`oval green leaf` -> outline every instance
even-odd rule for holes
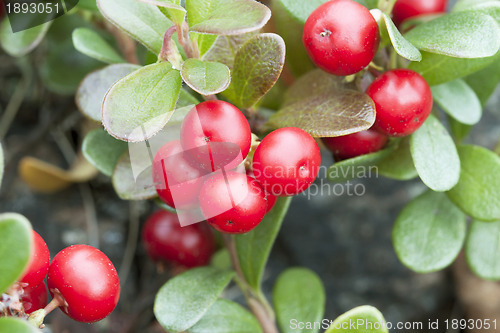
[[[112,181],[115,191],[120,198],[124,200],[141,200],[155,198],[157,194],[153,181],[151,167],[148,168],[136,177],[134,177],[130,156],[127,150],[119,159],[113,172]],[[139,158],[136,155],[135,158]]]
[[[185,331],[195,325],[207,312],[216,301],[231,280],[234,274],[232,271],[220,271],[211,267],[203,267],[189,270],[173,278],[160,288],[156,296],[154,307],[154,313],[156,318],[165,329],[169,331],[180,332]]]
[[[467,239],[465,251],[468,264],[471,269],[475,274],[484,279],[497,281],[500,280],[500,221],[490,222],[472,221]]]
[[[254,37],[259,33],[255,32],[251,32],[243,34],[230,36],[218,36],[211,47],[206,52],[201,58],[202,60],[206,61],[219,62],[224,64],[232,70],[234,66],[234,60],[237,53],[242,46],[249,40]],[[213,36],[211,35],[196,34],[202,36]]]
[[[465,80],[469,87],[473,89],[481,104],[484,106],[492,95],[500,82],[500,60],[496,60],[495,62],[483,69],[466,77]]]
[[[164,62],[144,67],[123,78],[111,87],[105,97],[102,108],[103,124],[108,133],[121,140],[132,142],[143,141],[152,136],[164,127],[170,118],[175,107],[181,88],[181,79],[179,71],[173,69],[169,63]]]
[[[472,10],[476,8],[491,4],[498,4],[498,0],[458,0],[452,9],[452,12],[457,12],[461,11]]]
[[[0,44],[5,51],[5,52],[14,57],[20,57],[26,55],[39,45],[39,44],[43,39],[50,27],[52,22],[48,22],[16,33],[13,33],[8,17],[5,17],[0,25]]]
[[[386,13],[381,13],[382,16],[385,23],[385,27],[395,51],[402,57],[411,61],[422,61],[422,56],[419,50],[411,43],[403,37],[395,25]]]
[[[102,120],[102,103],[107,92],[112,85],[134,71],[140,68],[140,66],[131,64],[114,64],[90,73],[83,80],[77,90],[75,98],[76,104],[79,109],[84,115],[93,120],[101,122]]]
[[[2,240],[0,248],[0,294],[13,284],[22,274],[29,261],[31,252],[32,242],[32,230],[30,222],[22,215],[15,213],[5,213],[0,215],[0,235]]]
[[[268,258],[277,235],[288,210],[292,197],[283,197],[278,199],[272,210],[268,213],[257,227],[248,233],[235,236],[236,240],[236,247],[239,261],[241,268],[246,280],[250,286],[257,290],[260,288],[262,278]]]
[[[262,333],[262,330],[256,318],[239,304],[225,299],[218,299],[209,309],[201,319],[192,327],[187,332],[192,333]]]
[[[459,122],[469,125],[473,125],[480,121],[482,110],[481,104],[474,90],[466,83],[461,79],[432,87],[431,89],[434,100],[444,111]]]
[[[126,61],[119,55],[117,51],[110,46],[98,33],[90,29],[86,28],[78,28],[73,31],[72,38],[73,44],[75,48],[80,52],[90,57],[106,63],[122,63]]]
[[[82,144],[82,152],[86,159],[100,171],[107,176],[111,177],[119,159],[128,148],[127,143],[113,138],[104,129],[97,129],[88,133],[85,137]]]
[[[231,80],[230,70],[226,65],[216,62],[208,62],[192,58],[187,60],[182,64],[181,73],[182,78],[187,85],[195,91],[203,95],[208,95],[217,94],[223,91],[228,87]]]
[[[273,300],[278,323],[283,333],[301,333],[310,332],[317,333],[320,329],[306,329],[294,328],[291,324],[294,320],[301,323],[312,322],[321,322],[323,318],[326,297],[324,287],[319,277],[311,270],[304,268],[289,268],[279,276],[273,289]]]
[[[324,333],[388,333],[387,324],[382,314],[379,310],[371,306],[360,306],[349,311],[340,316],[331,324],[329,329]],[[351,329],[353,321],[363,323],[362,327],[358,329]]]
[[[329,0],[309,0],[305,1],[287,0],[278,0],[289,14],[296,20],[302,24],[304,24],[311,13],[318,7]]]
[[[467,214],[478,220],[487,221],[494,221],[500,219],[500,158],[491,151],[482,147],[470,145],[458,146],[458,151],[461,162],[461,169],[460,178],[458,184],[447,193],[450,199]]]
[[[184,21],[186,14],[186,10],[179,3],[175,3],[169,0],[139,0],[139,1],[157,6],[161,7],[165,9],[169,17],[175,25],[181,26]]]
[[[431,114],[421,127],[414,133],[410,136],[410,148],[415,167],[422,181],[430,188],[435,191],[448,191],[457,184],[460,176],[460,161],[454,141],[440,121]]]
[[[415,168],[410,149],[410,141],[407,136],[397,143],[394,150],[381,160],[377,165],[379,174],[385,177],[398,180],[409,180],[417,177],[418,173]]]
[[[13,317],[2,317],[0,320],[0,333],[41,333],[42,331],[37,329],[34,325],[25,320]]]
[[[452,263],[460,251],[464,242],[466,233],[466,215],[452,203],[444,193],[427,191],[407,204],[400,213],[393,228],[392,236],[395,250],[402,263],[414,271],[420,273],[427,273],[443,269]]]

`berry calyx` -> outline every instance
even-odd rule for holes
[[[422,15],[435,14],[444,13],[446,9],[447,0],[427,0],[423,1],[407,0],[397,0],[394,5],[392,13],[394,23],[398,26],[404,21],[410,18]]]
[[[320,150],[315,140],[306,132],[301,129],[293,127],[286,127],[274,131],[267,135],[261,142],[255,152],[253,159],[253,170],[255,177],[262,185],[266,191],[276,196],[292,196],[304,191],[312,184],[318,173],[321,162]]]
[[[44,282],[43,282],[30,290],[24,290],[23,294],[21,295],[20,299],[22,303],[26,314],[30,314],[35,311],[42,309],[47,305],[48,297],[47,288]]]
[[[388,140],[387,136],[373,129],[370,129],[343,136],[323,138],[321,138],[326,147],[332,152],[335,159],[337,161],[343,160],[379,151],[384,147]]]
[[[188,268],[207,265],[210,261],[211,257],[215,250],[215,239],[209,227],[203,222],[181,227],[178,216],[174,213],[163,210],[159,210],[152,214],[147,220],[142,230],[142,242],[148,254],[153,261],[162,261],[174,263]]]
[[[397,137],[406,136],[416,131],[428,117],[432,109],[433,104],[432,93],[429,86],[423,77],[419,74],[411,70],[405,69],[395,69],[384,73],[374,80],[368,88],[366,92],[375,103],[376,111],[376,118],[374,127],[387,135]]]
[[[23,289],[28,290],[37,287],[44,279],[47,274],[49,268],[50,258],[50,254],[47,246],[44,240],[38,233],[33,230],[32,233],[32,249],[30,258],[29,263],[24,272],[24,274],[18,281],[22,284]]]
[[[47,280],[49,291],[60,307],[63,312],[76,321],[91,323],[101,320],[110,314],[117,305],[120,294],[120,285],[117,272],[109,258],[102,251],[87,245],[74,245],[64,249],[55,256],[50,265]]]
[[[369,64],[377,52],[380,38],[378,25],[368,9],[352,0],[331,0],[318,7],[308,18],[305,24],[303,34],[303,42],[309,56],[316,65],[325,71],[335,75],[344,76],[357,73]]]
[[[219,171],[209,178],[202,187],[200,193],[200,206],[202,213],[212,227],[221,232],[236,234],[245,233],[255,228],[262,220],[266,213],[267,203],[265,191],[256,180],[246,175],[232,171],[225,172],[223,173]]]

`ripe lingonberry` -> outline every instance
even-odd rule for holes
[[[286,127],[274,131],[267,135],[261,142],[255,152],[253,159],[253,171],[256,178],[260,182],[267,192],[277,196],[290,196],[295,195],[304,191],[312,184],[318,173],[321,162],[320,150],[314,139],[306,132],[301,129],[292,127]]]
[[[444,13],[446,9],[447,0],[423,0],[419,1],[411,0],[397,0],[393,8],[393,20],[395,24],[399,26],[402,22],[409,18],[421,15],[432,14]]]
[[[77,321],[90,323],[98,321],[109,315],[117,305],[120,294],[120,285],[117,273],[112,263],[104,253],[93,247],[86,245],[74,245],[64,249],[55,256],[50,265],[47,280],[47,285],[52,296],[57,295],[62,297],[67,304],[60,304],[60,308],[71,318]]]
[[[195,167],[187,160],[191,159],[183,149],[178,139],[167,143],[161,147],[154,157],[153,166],[153,179],[155,183],[157,193],[162,201],[175,208],[188,208],[197,203],[200,188],[203,180],[202,176],[205,172]]]
[[[266,213],[267,203],[265,191],[256,180],[246,175],[232,171],[224,172],[219,171],[210,177],[203,185],[200,192],[200,206],[202,213],[212,227],[221,232],[236,234],[245,233],[256,227],[262,220]]]
[[[210,229],[204,222],[181,227],[177,214],[163,210],[159,210],[152,214],[147,220],[142,230],[142,242],[149,256],[155,261],[163,261],[175,263],[189,268],[199,266],[203,266],[208,264],[215,249],[215,239]]]
[[[28,314],[43,308],[47,305],[48,297],[47,288],[44,281],[37,286],[30,290],[24,290],[23,294],[21,295],[20,299],[23,305],[25,313]]]
[[[423,77],[414,71],[406,69],[395,69],[384,73],[374,80],[368,88],[366,92],[374,101],[376,108],[376,119],[373,127],[390,136],[405,136],[410,134],[417,130],[428,117],[432,109],[433,103],[432,94],[429,86]]]
[[[332,0],[320,5],[308,18],[303,29],[303,42],[307,52],[314,63],[323,70],[331,74],[343,76],[357,73],[370,63],[378,50],[379,42],[379,31],[377,23],[367,8],[351,0]]]
[[[251,143],[251,131],[247,120],[240,110],[231,104],[220,100],[202,102],[196,106],[188,113],[183,121],[181,128],[181,142],[182,146],[198,165],[202,168],[209,171],[217,170],[223,167],[227,169],[232,169],[242,162],[249,152]]]
[[[268,213],[274,206],[276,204],[277,198],[276,196],[268,192],[264,189],[266,196],[267,204],[266,213]],[[253,171],[249,170],[247,170],[247,175],[252,178],[255,179],[255,177]]]
[[[381,150],[387,142],[388,138],[387,136],[373,129],[370,129],[343,136],[323,138],[321,139],[325,145],[333,154],[336,161],[338,161],[355,157],[362,155],[372,153]]]
[[[47,274],[49,267],[50,260],[50,256],[48,248],[44,240],[38,233],[33,230],[32,233],[32,241],[33,239],[31,254],[30,258],[29,263],[24,272],[24,275],[17,281],[27,285],[22,285],[23,289],[31,289],[37,287],[44,279]]]

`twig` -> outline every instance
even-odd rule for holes
[[[137,207],[135,202],[131,201],[129,204],[129,212],[130,220],[127,240],[125,252],[120,266],[119,273],[119,277],[121,285],[125,286],[126,281],[130,272],[130,269],[133,261],[137,246],[137,240],[139,232],[139,216]]]
[[[8,131],[14,119],[18,112],[23,101],[29,85],[30,79],[23,76],[17,86],[7,106],[3,115],[0,120],[0,141],[4,138]]]

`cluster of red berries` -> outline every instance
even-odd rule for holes
[[[384,147],[389,137],[398,137],[410,135],[420,127],[430,114],[433,103],[431,90],[424,78],[416,72],[406,69],[394,69],[386,72],[377,77],[368,88],[366,92],[374,102],[376,110],[376,121],[371,129],[357,133],[340,137],[324,138],[323,142],[333,153],[336,160],[346,159],[377,151]],[[303,34],[303,41],[308,54],[316,65],[331,74],[343,76],[357,73],[370,64],[378,50],[379,42],[379,30],[377,22],[365,7],[351,0],[331,0],[321,5],[310,15],[305,24]],[[398,25],[408,18],[420,15],[444,12],[447,0],[414,1],[410,0],[398,0],[394,7],[394,19]]]
[[[45,308],[47,314],[58,306],[71,318],[77,321],[90,323],[98,321],[109,315],[117,305],[120,293],[120,286],[117,273],[113,265],[106,255],[96,248],[86,245],[75,245],[65,248],[55,256],[51,262],[48,248],[45,242],[39,234],[33,231],[33,244],[30,259],[23,275],[11,289],[10,293],[17,295],[22,303],[22,309],[14,308],[14,310],[28,314]],[[8,310],[12,300],[10,294],[5,294],[2,300]],[[44,282],[46,276],[48,289],[54,300],[47,306],[48,297],[47,288]],[[14,313],[4,313],[10,316]]]

